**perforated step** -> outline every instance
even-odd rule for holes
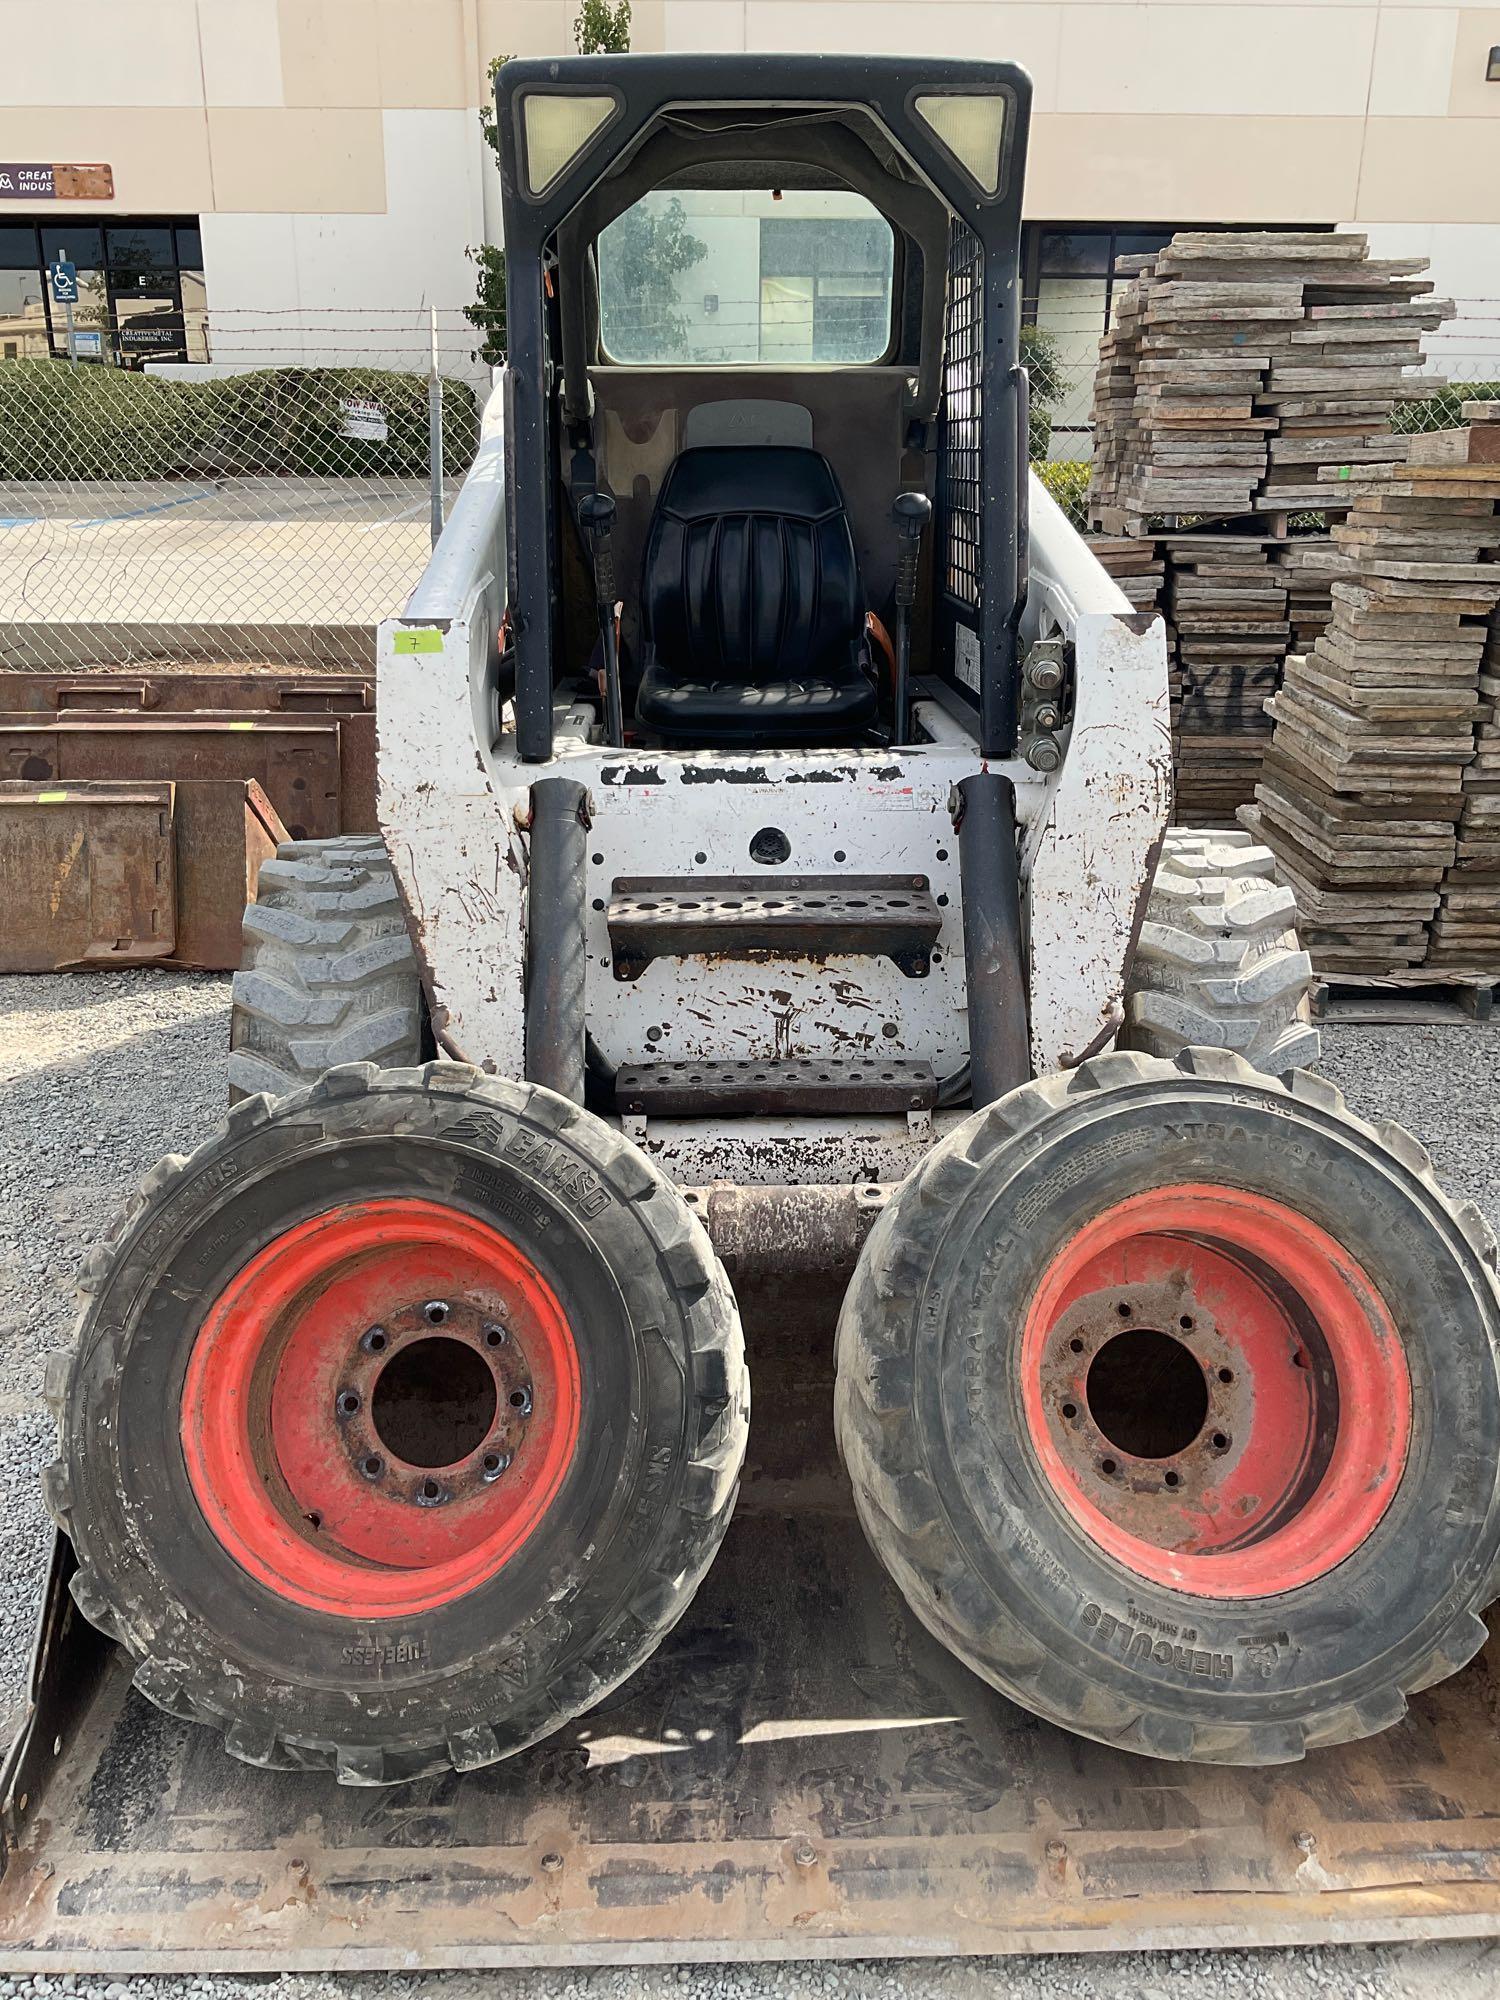
[[[943,918],[926,876],[845,876],[838,877],[714,878],[619,878],[613,885],[607,920],[617,978],[634,979],[654,958],[687,956],[816,958],[845,955],[890,957],[912,976],[925,976]]]
[[[887,1114],[929,1110],[937,1103],[937,1080],[932,1066],[922,1061],[841,1060],[765,1062],[657,1062],[623,1065],[616,1075],[616,1106],[620,1113],[664,1117],[717,1115],[850,1114]]]

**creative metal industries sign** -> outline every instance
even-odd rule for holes
[[[35,201],[64,200],[110,200],[114,198],[112,167],[107,164],[25,163],[0,162],[0,199]]]

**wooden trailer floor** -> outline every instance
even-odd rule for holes
[[[760,1333],[753,1462],[729,1537],[696,1602],[656,1658],[601,1708],[525,1756],[484,1772],[387,1791],[343,1790],[322,1776],[263,1773],[229,1760],[211,1733],[169,1720],[132,1693],[119,1659],[74,1616],[58,1619],[39,1663],[32,1726],[11,1760],[4,1811],[10,1861],[0,1885],[0,1971],[150,1971],[387,1968],[1003,1952],[1471,1936],[1500,1931],[1500,1640],[1458,1678],[1419,1697],[1404,1724],[1375,1740],[1260,1773],[1149,1762],[1075,1739],[1007,1704],[966,1672],[914,1623],[866,1549],[828,1439],[827,1335],[809,1344],[805,1297]],[[65,1551],[51,1586],[60,1610]]]

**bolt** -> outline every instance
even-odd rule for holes
[[[810,1842],[803,1840],[793,1849],[793,1859],[798,1868],[811,1869],[817,1862],[817,1851]]]
[[[349,1417],[358,1412],[361,1402],[359,1394],[351,1389],[343,1389],[336,1398],[336,1408],[340,1416]]]
[[[366,1352],[377,1353],[382,1352],[388,1344],[388,1335],[385,1329],[378,1324],[370,1327],[361,1338],[360,1345]]]
[[[450,1316],[451,1308],[447,1302],[439,1300],[433,1300],[426,1303],[423,1308],[424,1317],[430,1324],[439,1325],[445,1322]]]
[[[554,1851],[549,1851],[541,1856],[540,1865],[543,1870],[549,1873],[560,1872],[564,1866],[564,1860],[562,1855]]]

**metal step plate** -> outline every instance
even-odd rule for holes
[[[943,920],[926,875],[843,876],[833,877],[618,878],[613,885],[607,920],[617,978],[634,979],[654,958],[705,955],[743,959],[762,954],[794,958],[846,955],[889,956],[914,976],[924,976]]]
[[[849,1060],[841,1059],[770,1062],[656,1062],[622,1066],[616,1075],[616,1106],[621,1113],[662,1117],[809,1113],[833,1115],[896,1113],[929,1110],[937,1103],[937,1078],[930,1063],[910,1061]]]

